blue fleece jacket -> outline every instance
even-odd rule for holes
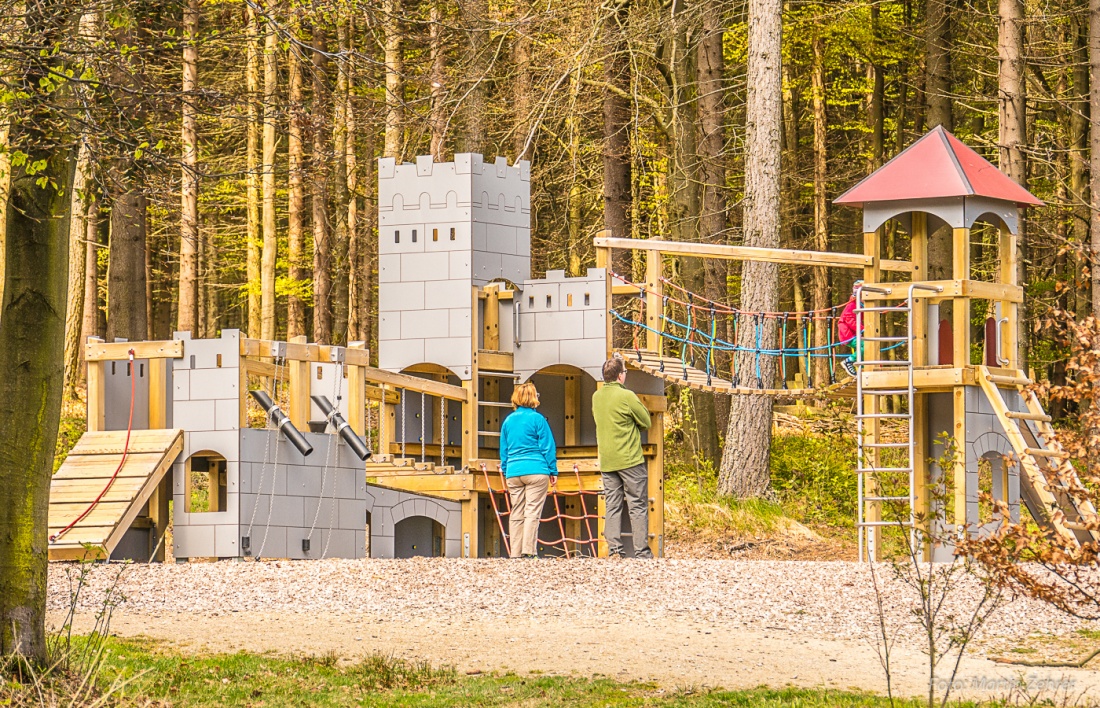
[[[556,467],[556,445],[547,419],[532,408],[519,407],[505,418],[501,427],[500,450],[501,468],[507,477],[544,474],[553,476],[557,474]]]

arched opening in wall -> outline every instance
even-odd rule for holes
[[[202,451],[192,455],[185,463],[185,489],[184,500],[186,513],[201,513],[225,511],[227,507],[227,463],[223,455],[210,451]]]
[[[423,516],[412,516],[399,521],[394,528],[394,558],[431,557],[443,557],[444,550],[445,527],[431,518]]]

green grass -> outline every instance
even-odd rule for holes
[[[138,705],[149,702],[180,707],[221,706],[549,706],[750,706],[762,708],[888,707],[887,699],[872,694],[813,689],[759,689],[736,691],[673,688],[646,683],[622,683],[602,678],[502,675],[465,676],[448,669],[377,656],[349,664],[332,656],[290,658],[243,653],[227,654],[183,655],[150,641],[111,639],[98,679],[101,687],[116,686],[106,705]],[[0,705],[25,703],[16,683],[0,681]],[[915,707],[919,702],[899,701],[896,706]]]
[[[817,523],[843,527],[853,527],[856,514],[856,482],[853,469],[856,458],[855,442],[853,438],[837,434],[780,434],[773,436],[771,451],[771,466],[772,484],[782,505],[789,515],[803,523]]]

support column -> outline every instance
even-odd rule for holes
[[[611,270],[612,262],[611,249],[604,247],[596,247],[596,267],[605,269],[605,301],[606,305],[609,310],[613,307],[612,282]],[[606,357],[610,358],[614,349],[613,332],[613,317],[607,313],[605,320]]]
[[[1019,361],[1019,304],[1014,302],[1001,301],[1001,315],[1008,320],[1002,327],[999,322],[1001,358],[1008,361],[1007,368],[1020,369],[1027,375],[1026,364]],[[1008,285],[1018,285],[1018,268],[1017,235],[1012,233],[1007,227],[1001,226],[998,252],[1000,267],[999,282]]]
[[[661,252],[648,249],[645,253],[646,263],[646,285],[647,291],[645,298],[646,349],[659,355],[661,353],[663,322],[661,318],[663,306],[663,284],[661,280],[663,258]]]
[[[367,419],[366,386],[365,373],[362,366],[345,364],[347,373],[348,405],[347,403],[348,417],[347,422],[357,435],[365,437],[368,423]],[[348,349],[362,350],[366,347],[364,342],[353,342],[348,345]]]
[[[956,537],[961,539],[966,531],[965,527],[971,520],[967,518],[967,495],[966,434],[966,407],[965,402],[966,386],[958,386],[953,389],[953,435],[956,448],[953,463],[954,492],[953,496],[954,516]]]
[[[311,390],[309,376],[310,362],[298,360],[287,361],[289,392],[289,399],[287,415],[293,425],[299,430],[308,430],[308,422],[310,415],[310,400],[309,396]],[[289,344],[307,344],[307,338],[302,335],[294,337],[289,340]]]
[[[461,502],[462,534],[461,556],[468,558],[479,558],[479,517],[480,493],[471,491],[470,498]]]
[[[881,281],[881,245],[880,230],[864,233],[864,253],[872,258],[872,263],[864,268],[864,284],[874,284]],[[878,525],[864,528],[868,557],[874,561],[880,561],[882,553],[882,528]],[[863,315],[864,337],[878,337],[880,330],[880,313],[867,313]],[[879,419],[873,418],[864,422],[864,442],[873,444],[879,440]],[[864,459],[858,461],[859,466],[865,468],[877,468],[881,466],[879,448],[864,449]],[[882,521],[881,502],[868,502],[864,511],[864,521],[877,524]],[[878,361],[881,356],[881,344],[876,341],[864,341],[863,361]],[[865,496],[881,496],[879,480],[875,474],[864,472]],[[875,414],[879,412],[879,396],[867,396],[863,403],[865,414]],[[863,376],[863,370],[857,372],[857,376]]]
[[[105,361],[87,361],[87,428],[89,432],[105,430]],[[88,348],[93,343],[102,343],[102,339],[89,337],[88,342]]]
[[[953,367],[962,368],[970,365],[970,313],[970,297],[953,298]],[[955,228],[953,232],[953,280],[961,281],[970,280],[970,228]]]
[[[664,422],[664,414],[660,412],[651,412],[651,426],[648,433],[648,440],[656,445],[656,455],[648,461],[648,482],[649,510],[648,519],[649,547],[655,557],[663,557],[664,543],[663,535],[664,525],[663,452]]]
[[[564,385],[565,389],[564,416],[564,445],[567,447],[579,445],[580,441],[581,395],[581,384],[580,377],[576,375],[570,375],[565,377]]]

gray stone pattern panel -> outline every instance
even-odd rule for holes
[[[249,537],[251,554],[266,557],[299,559],[316,558],[360,558],[366,555],[366,517],[368,506],[367,493],[362,463],[336,435],[303,433],[315,450],[305,458],[276,431],[260,429],[241,430],[241,458],[240,535]],[[304,550],[302,539],[309,539],[309,551]]]
[[[401,540],[396,537],[395,530],[399,522],[412,517],[428,517],[444,526],[444,556],[449,557],[459,557],[461,553],[461,502],[432,498],[373,485],[367,485],[368,510],[371,516],[370,541],[371,557],[380,558],[397,558],[395,543]]]
[[[399,371],[413,365],[428,362],[446,366],[465,381],[470,378],[472,339],[471,316],[473,286],[501,278],[519,283],[529,275],[530,239],[529,167],[524,162],[510,168],[502,157],[493,165],[484,165],[480,154],[458,154],[452,163],[433,163],[430,157],[419,157],[415,163],[396,164],[392,158],[379,159],[379,363],[383,369]]]
[[[148,430],[150,389],[148,360],[139,359],[134,361],[132,369],[128,360],[104,362],[104,391],[105,395],[104,412],[105,430],[126,430],[130,422],[130,404],[132,392],[134,401],[132,429],[137,430]],[[131,381],[131,370],[136,374],[136,380]]]
[[[545,279],[525,281],[521,295],[517,294],[513,307],[519,307],[517,344],[514,350],[514,367],[521,380],[526,380],[539,370],[557,364],[569,364],[583,370],[594,378],[599,378],[606,355],[606,322],[607,314],[605,269],[592,268],[585,277],[567,278],[564,271],[548,271]]]

